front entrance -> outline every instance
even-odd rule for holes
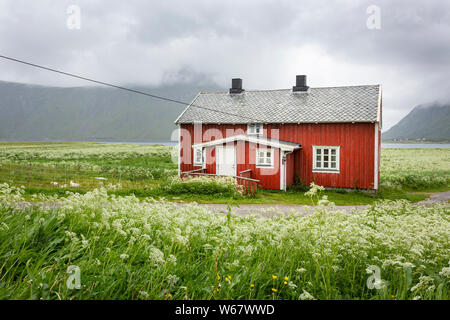
[[[216,146],[216,175],[227,175],[236,176],[236,150],[235,146]]]

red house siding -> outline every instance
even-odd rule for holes
[[[293,184],[294,184],[295,170],[295,153],[290,153],[292,154],[287,154],[286,159],[286,185],[287,187]],[[300,152],[302,151],[298,151],[296,152]]]
[[[270,138],[271,128],[279,128],[279,139],[299,143],[302,145],[302,150],[295,152],[295,167],[294,172],[299,175],[300,180],[306,185],[314,181],[316,184],[329,187],[353,188],[370,189],[374,188],[374,171],[375,125],[371,123],[358,123],[328,124],[322,123],[320,124],[301,124],[267,125]],[[336,146],[340,146],[340,173],[314,173],[312,161],[314,145]]]
[[[319,185],[331,187],[373,189],[375,170],[374,164],[375,156],[379,157],[380,144],[378,144],[378,152],[375,151],[375,123],[320,123],[318,124],[288,124],[278,125],[274,124],[264,125],[264,136],[272,138],[301,144],[302,148],[287,156],[286,169],[286,186],[293,184],[295,175],[299,177],[302,183],[308,184],[313,181]],[[193,166],[192,143],[197,143],[220,139],[236,134],[246,134],[247,125],[202,125],[194,137],[194,125],[182,124],[181,131],[180,172],[201,168]],[[260,180],[260,184],[266,189],[280,189],[280,173],[279,169],[280,161],[279,149],[275,149],[274,169],[265,169],[256,168],[255,161],[255,145],[247,142],[236,142],[238,155],[237,176],[241,170],[252,169],[252,178]],[[340,146],[340,173],[322,173],[312,172],[313,145]],[[208,173],[215,173],[215,147],[208,147],[206,153],[207,163],[206,167]],[[379,141],[382,134],[378,134]]]

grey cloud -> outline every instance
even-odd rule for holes
[[[296,73],[303,73],[302,67],[312,73],[310,79],[316,86],[326,79],[327,84],[383,83],[384,87],[384,106],[385,128],[391,126],[417,104],[438,100],[449,100],[450,86],[447,79],[450,72],[450,6],[448,1],[388,0],[366,1],[287,1],[208,1],[204,0],[186,1],[93,1],[7,0],[0,3],[0,41],[2,53],[108,81],[122,83],[156,84],[178,81],[217,82],[225,88],[232,76],[243,76],[245,86],[265,88],[290,86]],[[0,60],[2,79],[56,85],[84,85],[79,81],[53,75]],[[67,8],[72,3],[81,7],[82,30],[71,31],[66,28]],[[366,27],[367,7],[373,4],[381,8],[381,30],[370,30]]]

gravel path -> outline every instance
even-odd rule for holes
[[[264,217],[272,217],[281,214],[288,214],[292,212],[303,215],[314,213],[314,206],[310,205],[295,205],[273,204],[242,204],[238,207],[232,207],[233,214],[239,216],[245,216],[251,214],[257,214]],[[420,193],[430,195],[430,199],[423,200],[415,203],[419,205],[431,205],[438,202],[448,202],[450,199],[450,191],[434,193]],[[368,207],[368,205],[350,205],[346,206],[341,206],[327,207],[328,211],[346,211],[350,213],[353,210],[360,210]],[[204,206],[215,212],[226,214],[227,210],[227,204],[199,204],[200,206]],[[28,202],[18,203],[19,208],[29,207],[32,204]],[[58,208],[60,205],[56,203],[45,203],[41,205]],[[177,205],[182,206],[188,203],[176,203]]]
[[[447,192],[429,193],[419,193],[421,194],[425,194],[430,195],[430,198],[419,202],[417,203],[427,205],[439,202],[448,202],[450,199],[450,191],[445,191]]]
[[[310,214],[314,211],[314,207],[310,205],[284,205],[262,204],[243,204],[238,207],[233,207],[232,212],[236,215],[243,216],[255,213],[267,217],[275,216],[281,213],[283,214],[287,214],[294,212],[304,215]],[[419,205],[430,205],[439,202],[448,202],[450,199],[450,190],[445,192],[433,193],[420,193],[430,195],[430,199],[423,200],[415,203]],[[347,206],[338,206],[330,207],[329,211],[345,211],[350,212],[355,209],[357,210],[367,208],[369,205],[351,205]],[[200,204],[201,206],[205,206],[216,212],[223,213],[227,213],[227,204]]]
[[[302,215],[310,214],[314,212],[314,206],[310,205],[284,205],[262,204],[243,204],[238,207],[232,207],[232,214],[239,216],[244,216],[252,214],[257,214],[266,217],[271,217],[276,216],[280,214],[299,213]],[[329,207],[327,211],[345,211],[350,212],[354,210],[362,209],[367,207],[367,205],[353,205],[349,206],[339,206]],[[207,207],[213,211],[226,214],[227,210],[227,204],[200,204],[198,205]]]

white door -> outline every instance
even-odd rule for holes
[[[234,146],[216,146],[216,175],[229,175],[236,176],[236,150]]]

